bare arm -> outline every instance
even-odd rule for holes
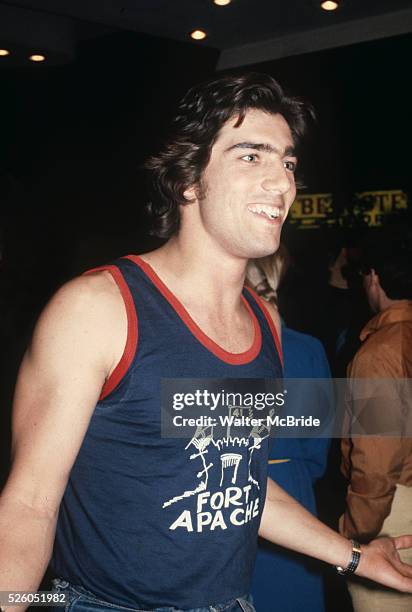
[[[37,590],[51,555],[59,506],[71,468],[78,452],[102,386],[121,356],[126,338],[126,316],[121,296],[107,272],[73,280],[57,292],[41,315],[19,373],[13,409],[12,469],[0,499],[0,590]]]
[[[266,499],[259,532],[260,536],[274,543],[321,560],[331,564],[346,567],[351,559],[351,543],[318,520],[274,482],[269,477]],[[356,574],[367,578],[404,592],[412,592],[412,567],[401,562],[397,550],[403,548],[412,547],[412,536],[402,536],[398,538],[380,538],[373,541],[368,545],[362,545],[362,555]]]
[[[317,519],[269,477],[266,498],[259,533],[261,537],[285,547],[322,560],[331,564],[346,566],[351,556],[351,545],[350,541],[342,537]]]

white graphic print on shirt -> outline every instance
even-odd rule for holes
[[[228,425],[223,435],[215,436],[215,427],[212,425],[204,427],[198,427],[184,450],[190,452],[189,461],[194,462],[194,466],[201,468],[195,475],[199,482],[193,489],[188,489],[163,503],[163,508],[168,508],[177,503],[179,508],[184,507],[169,527],[170,530],[184,529],[190,532],[202,532],[206,530],[225,529],[231,526],[239,527],[259,516],[262,502],[260,496],[261,487],[254,469],[261,462],[253,455],[262,451],[262,443],[269,437],[270,429],[265,425],[254,427],[239,436],[239,428],[232,432],[232,426]],[[249,408],[232,407],[229,415],[240,417],[250,412]]]

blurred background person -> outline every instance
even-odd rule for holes
[[[359,334],[370,316],[359,275],[359,264],[362,254],[362,250],[358,243],[358,238],[356,233],[353,237],[346,235],[343,241],[344,245],[333,259],[329,267],[329,277],[327,299],[328,317],[326,323],[325,346],[333,376],[337,378],[345,378],[347,367],[360,345]]]
[[[260,541],[253,581],[252,590],[255,606],[261,612],[271,612],[276,609],[286,612],[321,612],[325,611],[323,581],[319,564],[291,551],[286,552],[279,547]],[[313,514],[317,513],[313,485],[322,476],[325,470],[330,442],[329,438],[274,438],[269,463],[269,475]],[[282,344],[285,378],[330,378],[330,372],[326,355],[321,342],[312,336],[295,331],[282,324]],[[276,254],[257,260],[251,260],[248,265],[247,274],[247,283],[264,300],[269,301],[276,309],[278,304],[277,293],[280,282],[290,263],[290,256],[285,246],[281,245]]]
[[[351,428],[360,427],[364,435],[358,435],[342,440],[342,470],[348,481],[346,508],[340,522],[340,532],[346,536],[366,543],[378,536],[395,536],[410,533],[412,528],[412,429],[411,425],[412,401],[408,379],[412,379],[412,281],[411,252],[406,243],[387,240],[364,253],[363,284],[370,307],[374,315],[360,333],[361,345],[348,368],[348,376],[352,379],[367,379],[360,385],[356,380],[352,381],[350,409],[355,421]],[[349,587],[355,612],[382,612],[387,611],[410,612],[412,608],[412,595],[399,593],[382,587],[377,588],[369,582],[350,580]],[[412,563],[412,551],[402,551],[402,561]]]

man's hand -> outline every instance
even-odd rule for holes
[[[259,531],[260,536],[274,543],[321,560],[333,565],[346,568],[351,558],[351,542],[323,524],[291,497],[269,478],[266,499]],[[406,535],[395,538],[378,538],[366,545],[361,546],[362,553],[355,575],[367,578],[388,587],[407,593],[412,593],[412,566],[402,562],[399,556],[398,550],[412,548],[412,535]]]
[[[360,562],[355,574],[359,576],[365,577],[388,587],[407,593],[412,593],[412,566],[402,562],[399,556],[398,550],[404,549],[412,547],[412,535],[405,535],[394,538],[384,537],[375,539],[367,545],[361,545],[362,552]]]

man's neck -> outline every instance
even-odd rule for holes
[[[180,236],[171,238],[165,245],[158,249],[142,256],[150,264],[169,288],[181,298],[192,296],[199,296],[205,308],[211,307],[229,313],[240,306],[240,297],[244,282],[247,261],[229,256],[216,249],[210,248],[193,240],[186,240]]]
[[[383,311],[392,306],[396,305],[405,300],[394,300],[387,297],[383,290],[382,291],[379,297],[379,309],[378,311],[379,313]]]

